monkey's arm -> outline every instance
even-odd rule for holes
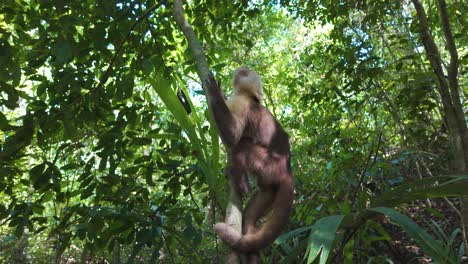
[[[240,120],[236,120],[236,118],[230,111],[226,103],[221,90],[213,75],[210,75],[208,80],[206,84],[207,90],[207,95],[209,107],[220,135],[221,139],[225,146],[231,148],[235,146],[238,142],[243,132],[244,128],[242,124],[246,124]]]

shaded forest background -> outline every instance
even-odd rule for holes
[[[212,70],[226,92],[230,94],[230,78],[235,67],[246,65],[262,75],[265,96],[264,103],[291,136],[296,194],[295,208],[284,234],[261,255],[264,263],[460,263],[467,261],[468,200],[459,198],[468,194],[467,78],[467,4],[462,0],[348,1],[344,0],[226,1],[202,0],[185,3],[186,16],[198,35]],[[223,220],[228,191],[223,173],[226,157],[208,113],[205,98],[187,42],[175,23],[172,14],[173,1],[120,0],[116,1],[4,0],[0,3],[0,263],[222,263],[226,250],[211,230],[213,223]]]

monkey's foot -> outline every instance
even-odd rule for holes
[[[214,225],[214,229],[215,231],[221,239],[222,240],[231,247],[235,246],[238,243],[242,236],[241,233],[237,232],[231,227],[228,225],[224,223],[218,223]]]

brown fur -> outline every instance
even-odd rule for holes
[[[258,190],[248,204],[244,212],[242,236],[224,223],[219,223],[214,226],[215,231],[223,241],[233,248],[247,253],[251,253],[249,262],[258,262],[258,251],[272,243],[281,232],[287,222],[292,209],[294,198],[293,180],[290,165],[290,148],[288,135],[273,116],[260,102],[263,95],[260,78],[256,73],[244,67],[235,70],[233,81],[234,89],[234,96],[225,103],[221,90],[212,77],[208,84],[208,101],[223,143],[230,149],[232,156],[229,174],[241,193],[249,192],[245,175],[250,174],[256,177]],[[257,229],[256,222],[267,213],[270,207],[273,213],[261,228]]]

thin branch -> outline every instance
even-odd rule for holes
[[[422,172],[421,171],[420,166],[418,161],[415,162],[417,173],[418,175],[420,180],[424,179],[423,178]],[[429,208],[433,207],[432,206],[432,204],[429,198],[426,198],[426,201]]]
[[[212,224],[214,227],[214,225],[216,221],[216,201],[214,195],[212,198],[211,208],[212,210]],[[216,234],[214,234],[215,247],[216,255],[216,263],[219,264],[220,262],[219,251],[218,244],[218,240]]]
[[[273,116],[276,118],[277,117],[276,112],[276,105],[275,105],[271,95],[271,91],[269,89],[265,89],[266,87],[264,86],[263,88],[265,92],[266,96],[268,99],[268,101],[271,107]]]
[[[451,77],[448,84],[443,71],[441,57],[430,31],[426,13],[423,6],[419,0],[412,0],[419,22],[421,38],[425,48],[427,57],[431,64],[433,70],[437,77],[439,85],[438,86],[444,109],[446,119],[450,133],[451,143],[456,156],[460,156],[455,160],[463,160],[465,164],[468,163],[468,152],[463,150],[468,148],[468,144],[466,122],[461,103],[459,92],[457,87],[458,81],[455,74],[457,71],[453,69],[450,71]],[[451,34],[445,3],[444,1],[440,7],[443,23],[444,31],[448,42],[452,42],[453,38]],[[457,66],[458,62],[455,45],[453,42],[450,50],[452,56],[450,67]],[[466,165],[457,162],[455,166],[455,170],[466,170]]]
[[[442,64],[439,51],[429,30],[429,25],[426,13],[423,6],[419,0],[412,0],[413,5],[414,5],[419,22],[419,33],[421,37],[422,42],[426,51],[426,55],[437,78],[439,83],[439,90],[442,100],[444,108],[446,112],[453,112],[452,104],[451,99],[449,92],[449,88],[444,75]]]
[[[189,193],[192,201],[195,205],[197,208],[197,209],[201,211],[201,208],[196,201],[193,195],[191,185],[189,188]]]
[[[184,15],[183,4],[183,0],[174,0],[173,15],[176,23],[179,28],[183,33],[188,41],[189,47],[192,52],[192,55],[196,62],[197,72],[201,80],[203,85],[203,89],[206,89],[206,84],[211,74],[207,61],[206,57],[204,54],[202,46],[195,32],[191,26],[187,21]]]
[[[373,141],[372,141],[368,156],[364,167],[360,175],[358,180],[358,184],[353,193],[351,197],[351,203],[354,204],[357,196],[357,194],[364,180],[365,176],[365,172],[369,169],[373,167],[376,161],[381,142],[382,135],[382,131],[380,130],[378,135],[377,144],[375,151],[374,152],[374,146],[375,142]],[[369,166],[372,155],[375,152],[375,154],[371,165]]]
[[[186,38],[193,57],[196,63],[197,72],[202,84],[202,88],[204,89],[208,103],[208,107],[211,113],[210,104],[211,97],[207,95],[209,94],[208,91],[213,85],[214,77],[212,73],[209,69],[209,66],[201,44],[195,32],[184,16],[183,4],[183,0],[174,0],[173,11],[175,22]],[[226,209],[226,213],[225,222],[230,225],[234,224],[236,232],[241,233],[242,225],[242,211],[240,210],[242,207],[242,203],[239,195],[230,182],[230,192]],[[239,263],[239,256],[236,252],[231,250],[225,257],[225,263]]]
[[[408,15],[401,12],[398,12],[393,14],[400,16],[398,17],[402,20],[402,24],[405,30],[406,30],[406,34],[408,35],[410,40],[413,45],[413,49],[418,55],[418,57],[421,63],[421,65],[425,72],[427,72],[428,71],[425,64],[423,60],[423,54],[419,51],[417,42],[413,36],[406,20]],[[399,30],[397,26],[396,26],[392,23],[393,26],[397,33]]]
[[[438,0],[438,4],[442,27],[447,42],[447,46],[450,56],[450,61],[448,69],[448,77],[450,93],[455,114],[455,118],[457,119],[458,128],[462,143],[465,150],[468,149],[468,140],[466,123],[465,114],[463,111],[463,107],[461,103],[460,96],[460,90],[458,77],[459,59],[455,42],[453,36],[452,31],[450,26],[449,17],[445,0]],[[464,160],[465,164],[468,164],[468,152],[464,150]]]
[[[461,213],[458,209],[448,198],[445,197],[443,198],[445,201],[453,210],[460,218],[461,219],[463,219],[463,217]]]
[[[458,70],[459,62],[458,55],[455,43],[450,26],[446,3],[445,0],[438,0],[438,7],[441,19],[442,27],[447,43],[447,47],[450,54],[450,63],[448,69],[448,77],[450,84],[452,99],[453,103],[460,99],[458,97],[459,95],[459,85],[457,75],[458,77]]]

